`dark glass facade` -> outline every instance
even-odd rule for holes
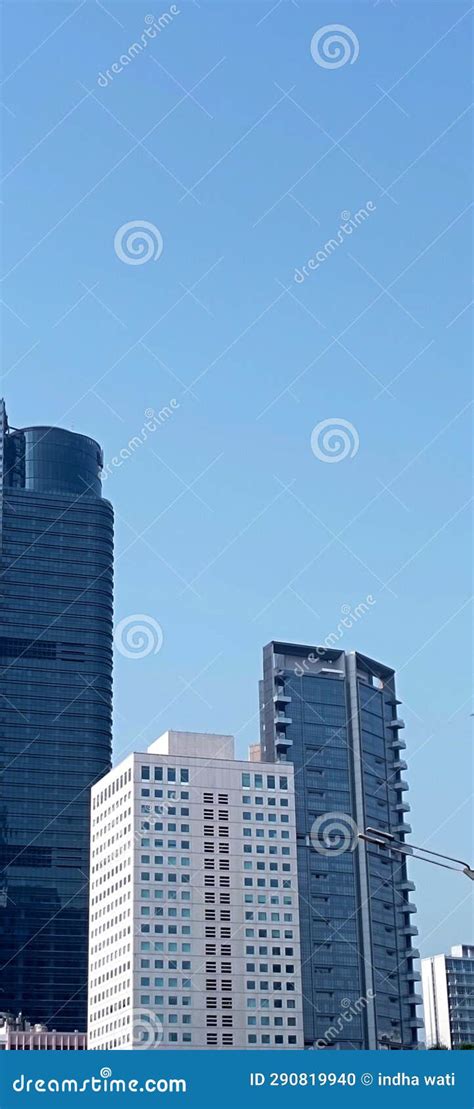
[[[402,839],[411,829],[405,820],[407,784],[402,775],[407,765],[401,758],[403,721],[398,719],[393,670],[363,656],[308,646],[274,642],[264,648],[264,676],[260,686],[261,759],[291,761],[295,767],[296,822],[305,1046],[327,1048],[416,1048],[418,1028],[423,1023],[416,1015],[416,1005],[422,1002],[414,984],[421,978],[413,963],[419,953],[413,946],[415,906],[410,898],[414,885],[407,879],[406,860],[359,841],[357,831],[372,825]]]
[[[113,512],[110,504],[101,497],[101,450],[93,439],[53,427],[14,429],[8,426],[4,403],[0,402],[0,969],[1,1007],[62,1031],[86,1029],[90,786],[111,767],[113,568]]]

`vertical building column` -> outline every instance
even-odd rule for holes
[[[372,947],[369,903],[370,896],[368,870],[365,844],[360,841],[357,851],[357,860],[361,901],[360,906],[360,916],[362,943],[362,950],[367,1005],[365,1012],[367,1022],[368,1042],[368,1049],[377,1049],[377,1041],[374,994],[374,981],[372,961]],[[350,727],[352,739],[354,798],[354,813],[357,826],[362,830],[365,826],[364,794],[358,693],[357,686],[357,658],[355,653],[346,655],[347,672],[350,707]],[[367,997],[368,990],[372,997]]]

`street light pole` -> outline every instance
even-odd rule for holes
[[[441,867],[465,874],[469,879],[474,880],[474,869],[463,861],[416,845],[407,844],[387,832],[367,826],[364,833],[359,833],[359,838],[371,844],[409,856]],[[438,862],[439,859],[449,860],[447,862]],[[457,863],[457,866],[450,866],[449,863]],[[415,852],[422,852],[416,855]]]

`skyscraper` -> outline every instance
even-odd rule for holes
[[[422,976],[426,1043],[426,1047],[444,1047],[448,1049],[457,1049],[466,1044],[474,1044],[474,945],[458,945],[453,947],[449,955],[440,954],[422,959]]]
[[[168,731],[144,752],[130,755],[92,789],[89,1018],[88,1049],[170,1048],[175,1049],[229,1049],[302,1048],[303,1042],[293,779],[293,769],[235,760],[233,737]]]
[[[101,451],[95,440],[55,427],[9,428],[3,400],[0,404],[0,974],[2,1007],[60,1030],[86,1029],[90,785],[111,766],[113,547],[113,512],[110,504],[101,498]]]
[[[401,753],[406,745],[400,734],[405,724],[398,717],[394,670],[359,654],[274,641],[264,648],[264,667],[260,693],[262,759],[288,761],[294,764],[305,1046],[353,1048],[417,1047],[417,1030],[422,1024],[415,1011],[422,998],[415,992],[420,976],[413,963],[419,954],[412,941],[418,930],[413,924],[412,882],[408,880],[405,858],[392,859],[389,851],[358,842],[357,832],[369,824],[403,839],[412,829],[406,821],[408,783],[401,777],[407,767]],[[356,1011],[349,1020],[343,1016],[350,1004]]]

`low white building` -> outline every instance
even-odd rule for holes
[[[474,1043],[474,945],[459,945],[451,948],[450,955],[441,954],[423,959],[421,964],[426,1042],[426,1048],[438,1046],[450,1049],[459,1049],[463,1044]]]
[[[130,755],[92,788],[88,1049],[166,1048],[201,1049],[303,1048],[293,766],[235,761],[233,737],[168,731],[145,752]]]
[[[0,1012],[0,1050],[87,1050],[87,1038],[84,1032],[73,1031],[69,1032],[50,1030],[46,1025],[39,1023],[31,1023],[20,1014],[15,1017],[9,1012]]]

